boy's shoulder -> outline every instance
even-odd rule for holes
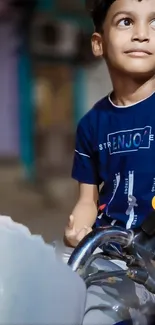
[[[79,123],[79,124],[83,125],[88,123],[89,124],[94,124],[97,119],[100,119],[101,114],[102,116],[104,115],[106,116],[108,111],[109,111],[110,102],[109,101],[108,96],[105,97],[101,99],[93,105],[93,106],[81,119]]]

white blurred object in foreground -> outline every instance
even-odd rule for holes
[[[53,325],[70,325],[74,324],[81,325],[83,316],[85,304],[86,289],[84,283],[77,274],[71,271],[69,267],[56,257],[53,247],[45,243],[41,236],[32,235],[27,227],[14,222],[10,217],[0,216],[0,325],[4,324],[13,325],[29,325]]]

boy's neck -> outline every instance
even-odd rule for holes
[[[146,81],[137,81],[133,79],[131,79],[128,75],[127,77],[123,76],[123,78],[118,77],[118,74],[116,78],[112,78],[113,87],[114,91],[112,101],[113,99],[114,104],[118,105],[119,106],[127,106],[131,105],[148,97],[155,92],[155,76]]]

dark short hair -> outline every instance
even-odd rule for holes
[[[106,17],[108,11],[110,7],[116,0],[86,0],[86,4],[87,8],[89,11],[93,21],[95,28],[96,31],[99,32],[101,31],[103,23]],[[143,0],[139,0],[137,1],[141,1]]]
[[[102,27],[102,25],[106,17],[108,11],[113,2],[117,1],[115,0],[94,0],[93,3],[92,8],[90,8],[90,11],[91,15],[96,31],[100,31]]]

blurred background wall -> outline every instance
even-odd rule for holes
[[[17,42],[17,36],[15,30],[15,25],[13,21],[7,19],[0,23],[0,86],[0,147],[0,157],[19,157],[19,134],[18,111],[18,65]]]
[[[55,230],[59,237],[67,218],[76,200],[77,189],[75,184],[70,178],[74,148],[75,132],[78,121],[93,105],[97,101],[108,93],[111,89],[111,84],[105,62],[94,58],[91,53],[90,38],[93,31],[93,27],[85,9],[84,0],[73,1],[69,0],[0,0],[0,100],[0,177],[2,186],[0,188],[0,201],[1,213],[10,214],[15,218],[27,224],[33,231],[42,233],[49,240]]]

